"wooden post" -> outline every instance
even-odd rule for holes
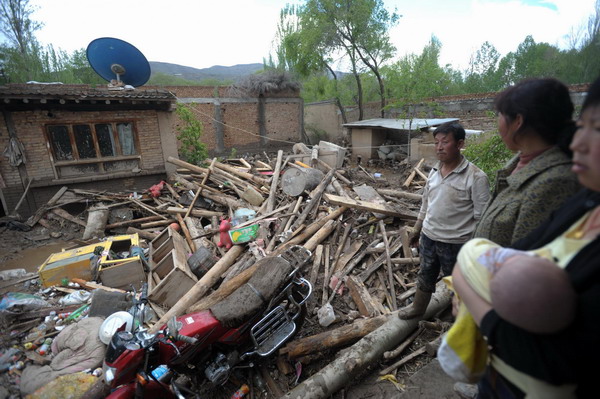
[[[28,183],[23,194],[20,198],[18,202],[13,210],[11,214],[12,215],[16,214],[17,211],[21,205],[29,191],[29,189],[32,183],[33,179],[29,179]]]
[[[389,244],[383,220],[379,220],[379,227],[381,231],[386,251],[385,250],[387,268],[388,274],[389,283],[390,287],[391,303],[392,310],[397,310],[396,295],[395,291],[393,274]]]
[[[267,207],[266,212],[271,212],[274,208],[274,206],[277,194],[277,188],[278,184],[281,165],[282,163],[283,151],[279,150],[277,155],[277,159],[272,181],[271,184],[269,197],[267,201]]]
[[[192,253],[196,252],[196,247],[193,241],[189,231],[181,215],[177,214],[175,215],[188,244]]]
[[[206,182],[212,170],[213,165],[217,158],[213,158],[208,171],[205,175],[201,183],[200,187],[196,192],[195,196],[190,204],[188,209],[183,219],[188,218],[196,202],[202,191],[202,187]]]

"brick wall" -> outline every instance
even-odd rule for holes
[[[11,116],[17,136],[25,148],[27,162],[22,173],[34,181],[32,193],[18,211],[23,216],[29,215],[38,207],[44,204],[63,184],[60,180],[53,182],[55,178],[48,146],[44,136],[44,125],[49,124],[65,124],[86,123],[133,122],[138,135],[139,151],[141,158],[140,167],[144,174],[156,174],[156,176],[137,176],[127,179],[119,178],[112,180],[97,180],[90,184],[89,188],[98,187],[114,191],[125,189],[147,188],[149,182],[158,181],[164,177],[164,162],[159,129],[157,111],[151,110],[141,110],[139,111],[84,111],[77,112],[67,111],[29,111],[13,112]],[[10,166],[6,158],[1,158],[0,163],[0,170],[6,185],[2,192],[8,212],[12,211],[24,191],[24,185],[18,168]],[[5,124],[0,124],[0,148],[4,149],[8,144],[9,135]],[[68,183],[69,187],[83,187],[86,183]],[[48,187],[34,187],[40,185],[48,185]],[[97,174],[93,179],[98,179]],[[141,185],[137,180],[142,181]]]
[[[232,97],[228,87],[203,86],[174,86],[160,88],[172,91],[178,98],[178,102],[187,104],[204,126],[202,140],[211,154],[217,153],[218,145],[217,135],[220,127],[223,133],[223,154],[229,154],[234,148],[238,151],[246,151],[262,149],[265,145],[261,144],[259,120],[259,109],[258,98],[250,98]],[[273,148],[278,148],[282,146],[290,146],[301,140],[303,121],[302,111],[303,103],[298,92],[269,93],[265,97],[265,117],[266,147]],[[214,120],[216,103],[220,108],[221,126]],[[181,122],[178,118],[174,118],[173,128],[176,135]]]

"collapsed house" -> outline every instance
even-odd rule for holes
[[[96,189],[122,187],[134,191],[139,187],[146,187],[166,177],[168,165],[165,160],[170,156],[177,156],[177,143],[172,131],[173,106],[176,100],[172,93],[162,90],[112,90],[82,86],[55,84],[13,84],[0,87],[3,122],[0,126],[0,147],[4,149],[4,157],[0,163],[2,214],[6,215],[16,210],[26,217],[49,200],[60,187],[65,185],[82,189],[91,188]]]
[[[56,187],[67,186],[71,188],[139,191],[163,179],[176,169],[167,162],[169,156],[177,157],[180,144],[177,139],[177,132],[181,122],[174,111],[177,103],[186,104],[203,126],[203,141],[211,153],[220,154],[232,151],[261,151],[274,146],[290,146],[301,140],[303,129],[303,102],[297,90],[259,94],[255,96],[232,93],[225,87],[190,86],[155,88],[145,86],[135,90],[117,90],[86,85],[34,84],[11,84],[0,87],[0,107],[4,116],[0,128],[0,144],[5,156],[0,161],[0,217],[17,211],[23,217],[28,216],[48,201],[56,191]]]

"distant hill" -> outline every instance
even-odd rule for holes
[[[151,68],[152,74],[161,73],[171,76],[176,76],[187,80],[198,81],[202,81],[206,79],[212,79],[234,81],[241,77],[253,74],[258,71],[263,70],[263,64],[259,63],[247,64],[240,64],[228,67],[216,65],[209,68],[205,68],[201,69],[163,62],[149,61]]]

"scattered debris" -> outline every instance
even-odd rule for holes
[[[62,188],[25,223],[4,223],[5,228],[44,229],[44,237],[58,237],[68,230],[80,235],[77,245],[50,256],[33,277],[23,271],[3,272],[0,287],[12,290],[1,300],[12,306],[0,306],[1,344],[0,379],[16,395],[18,386],[28,386],[24,393],[34,392],[40,385],[21,380],[32,374],[32,367],[50,367],[61,354],[47,348],[46,339],[62,340],[61,333],[84,318],[91,319],[127,311],[126,305],[145,281],[148,285],[148,296],[154,317],[144,317],[151,332],[163,326],[170,317],[207,309],[247,282],[256,270],[255,263],[266,256],[280,254],[293,245],[300,245],[314,253],[302,272],[314,287],[305,322],[295,339],[279,350],[276,362],[247,373],[248,380],[228,384],[229,396],[242,386],[270,392],[273,397],[304,389],[308,377],[328,362],[325,356],[354,343],[394,319],[395,311],[408,304],[414,288],[419,259],[408,246],[408,233],[419,211],[424,174],[422,159],[416,166],[392,160],[394,176],[387,175],[375,164],[339,169],[340,156],[335,147],[323,148],[329,163],[324,162],[320,153],[298,146],[295,154],[247,158],[231,160],[213,160],[208,167],[197,166],[171,157],[167,161],[179,167],[168,181],[160,181],[143,192],[130,193]],[[404,321],[400,349],[379,347],[366,356],[373,361],[393,362],[399,355],[406,356],[397,363],[381,365],[382,373],[388,375],[409,360],[433,351],[434,341],[444,331]],[[86,380],[101,364],[95,361],[84,369],[70,370]],[[119,300],[107,300],[108,295],[120,295]],[[440,298],[436,310],[445,308]],[[405,353],[417,344],[411,355]]]

